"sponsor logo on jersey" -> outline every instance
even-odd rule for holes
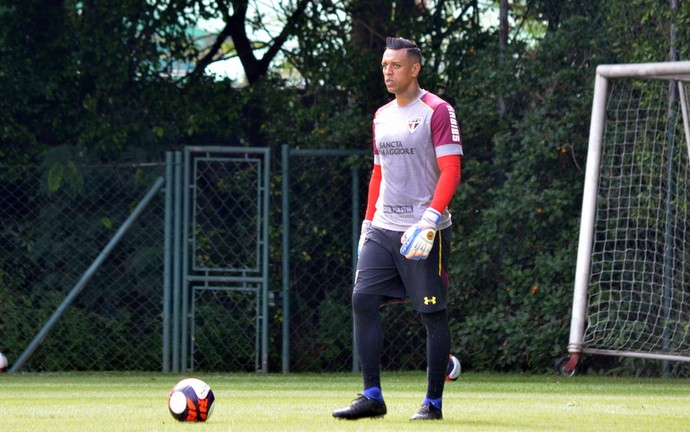
[[[386,214],[409,214],[413,213],[413,206],[409,205],[383,205],[383,212]]]
[[[381,141],[377,143],[378,152],[380,156],[397,155],[415,155],[415,148],[409,148],[405,147],[401,141]]]
[[[455,142],[460,142],[461,140],[460,134],[460,130],[456,115],[454,110],[451,105],[447,105],[447,107],[449,114],[451,129],[452,140]]]

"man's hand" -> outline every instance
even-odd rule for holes
[[[402,245],[399,252],[408,259],[418,260],[427,258],[432,248],[437,230],[437,225],[442,215],[432,208],[428,208],[424,213],[421,220],[406,230],[401,239]]]

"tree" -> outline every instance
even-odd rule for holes
[[[190,75],[194,77],[203,74],[207,66],[213,62],[235,56],[239,58],[246,74],[249,85],[257,82],[268,73],[271,64],[283,47],[287,40],[298,32],[298,25],[308,6],[314,2],[310,0],[298,0],[293,7],[288,6],[281,9],[285,22],[281,31],[269,40],[262,43],[251,39],[248,33],[248,22],[256,29],[263,29],[263,15],[256,4],[256,16],[250,20],[247,15],[249,11],[249,2],[245,0],[234,0],[232,1],[217,1],[212,7],[202,1],[196,6],[201,10],[203,15],[222,17],[224,25],[215,38],[211,46],[200,51],[194,69]],[[265,53],[257,59],[257,49],[265,49]],[[232,45],[224,45],[229,37],[232,41]],[[224,52],[223,46],[230,47]]]
[[[0,114],[2,151],[9,157],[22,158],[48,147],[71,145],[98,150],[109,157],[129,146],[148,149],[152,153],[175,147],[198,136],[240,143],[247,138],[242,131],[219,128],[217,124],[233,124],[242,113],[244,95],[230,87],[229,83],[214,81],[203,72],[210,62],[227,57],[226,48],[242,60],[250,84],[255,84],[270,73],[270,66],[290,35],[295,33],[299,21],[310,1],[300,0],[293,9],[285,9],[287,23],[281,32],[263,46],[249,39],[249,27],[260,25],[262,16],[248,17],[247,1],[220,2],[153,0],[100,1],[32,0],[19,3],[1,0],[0,31],[2,63],[0,67]],[[198,43],[190,29],[196,28],[201,17],[222,16],[227,20],[223,29],[210,46]],[[260,59],[255,53],[265,45],[268,49]],[[223,44],[229,36],[233,45]]]

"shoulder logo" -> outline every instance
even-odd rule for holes
[[[422,121],[422,117],[412,117],[407,120],[407,123],[408,129],[411,134],[414,133],[417,128],[418,128]]]

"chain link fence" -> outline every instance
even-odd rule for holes
[[[85,277],[85,273],[137,204],[163,172],[163,164],[99,166],[66,163],[49,166],[1,167],[0,177],[0,349],[12,360],[16,360],[58,309],[72,288]],[[144,211],[74,300],[25,364],[25,370],[158,370],[161,363],[161,322],[163,223],[163,200],[159,194]]]
[[[289,156],[272,153],[270,203],[264,217],[269,219],[269,256],[268,371],[304,372],[357,370],[358,366],[353,352],[351,296],[359,228],[365,207],[371,164],[370,152],[340,151],[301,151],[284,149]],[[14,362],[47,324],[126,219],[155,182],[166,175],[166,163],[102,165],[57,164],[0,168],[0,350]],[[162,345],[167,331],[164,290],[166,245],[166,193],[158,192],[58,319],[23,366],[23,370],[161,370],[166,348]],[[177,319],[190,319],[193,340],[181,346],[193,356],[188,365],[198,371],[255,371],[258,327],[253,314],[259,308],[254,290],[223,289],[227,284],[203,284],[190,289],[187,308]],[[227,220],[241,218],[227,203],[231,195],[243,194],[252,186],[231,177],[247,175],[206,169],[202,177],[213,181],[202,186],[197,217],[203,217],[203,230],[191,233],[196,252],[189,259],[191,268],[213,261],[225,262],[243,254],[241,240],[221,244],[212,237],[238,234]],[[425,368],[425,332],[417,314],[406,304],[384,308],[385,339],[383,367],[389,371]],[[209,218],[216,219],[215,229]]]

